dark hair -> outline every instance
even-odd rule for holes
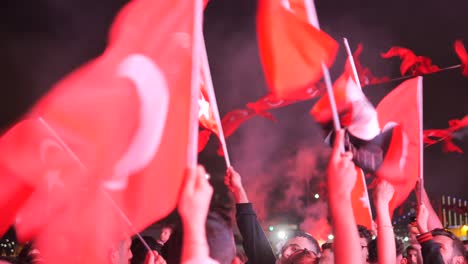
[[[409,251],[414,250],[414,251],[418,251],[414,246],[410,245],[406,248],[405,253],[406,251],[406,255],[408,255]]]
[[[360,238],[365,238],[368,244],[372,239],[372,233],[369,229],[364,226],[360,225],[357,225],[358,231]]]
[[[132,240],[131,248],[132,254],[133,256],[131,260],[131,264],[143,264],[145,260],[148,250],[140,239],[137,237]],[[143,236],[142,238],[148,245],[152,250],[157,250],[160,254],[161,248],[153,237],[147,236]]]
[[[37,250],[35,253],[34,250],[34,245],[32,242],[28,242],[30,243],[25,244],[20,252],[16,258],[14,263],[17,264],[29,264],[34,263],[34,262],[39,256],[39,258],[41,257],[37,254]]]
[[[173,230],[175,229],[175,225],[171,223],[165,223],[161,225],[159,229],[161,230],[167,228]]]
[[[441,229],[439,228],[431,231],[433,237],[434,236],[444,236],[449,237],[452,241],[453,252],[453,256],[465,256],[465,252],[463,242],[456,236],[451,232],[445,229]]]
[[[377,249],[377,239],[372,239],[368,244],[368,262],[374,263],[378,262]]]
[[[297,237],[303,237],[307,239],[313,246],[315,250],[315,253],[320,253],[320,247],[316,239],[309,234],[303,231],[297,230],[293,232],[292,233],[288,238],[288,240]]]
[[[323,243],[321,249],[322,247],[322,251],[326,251],[324,250],[329,249],[333,251],[333,246],[332,248],[333,244],[331,243]]]
[[[206,226],[205,224],[208,245],[210,249],[210,257],[222,264],[230,264],[235,257],[236,252],[233,233],[231,225],[220,215],[218,211],[210,211],[207,217]],[[181,263],[181,256],[183,240],[183,230],[181,225],[179,222],[173,233],[162,249],[163,256],[168,264],[177,264]]]

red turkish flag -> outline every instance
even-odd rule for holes
[[[372,231],[372,217],[371,208],[369,200],[369,196],[367,191],[367,187],[365,179],[365,176],[363,172],[360,168],[356,166],[355,168],[357,172],[357,179],[354,187],[352,191],[351,196],[353,211],[356,222],[356,224],[365,226]]]
[[[400,47],[391,47],[386,53],[380,54],[384,58],[389,58],[397,56],[401,58],[402,62],[400,68],[401,75],[403,76],[406,74],[415,75],[413,76],[432,73],[439,71],[441,69],[437,65],[433,65],[431,59],[427,57],[422,56],[418,56],[412,51],[406,48]]]
[[[277,99],[301,99],[296,96],[309,88],[322,77],[322,62],[328,67],[333,64],[338,48],[338,43],[328,35],[313,25],[308,22],[304,1],[295,0],[291,1],[271,0],[261,0],[259,4],[257,19],[257,31],[260,55],[266,79],[272,93]]]
[[[379,121],[381,128],[395,124],[391,142],[383,163],[377,172],[377,177],[386,180],[394,186],[395,192],[394,196],[390,204],[390,212],[403,203],[415,186],[422,174],[422,164],[423,160],[422,153],[423,136],[422,131],[422,76],[405,81],[387,95],[378,105],[377,110]]]
[[[78,184],[71,184],[67,179],[64,193],[71,194],[66,207],[48,221],[47,226],[38,231],[37,244],[47,263],[61,263],[72,256],[79,263],[106,263],[109,248],[118,240],[144,228],[155,221],[165,216],[175,208],[188,160],[193,161],[196,154],[196,143],[190,140],[197,129],[197,102],[199,94],[199,56],[202,27],[202,1],[178,0],[167,2],[147,0],[134,0],[125,6],[112,27],[109,45],[101,56],[68,76],[54,87],[51,91],[33,110],[31,115],[43,119],[67,148],[84,166],[86,173],[77,173]],[[37,161],[38,155],[30,157],[16,166],[25,166]],[[42,205],[36,203],[35,214],[41,214]],[[127,215],[132,225],[131,229],[127,224],[122,214]]]

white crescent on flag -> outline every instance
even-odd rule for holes
[[[133,54],[124,59],[121,63],[118,72],[118,76],[129,78],[135,85],[138,96],[140,100],[140,108],[139,125],[127,150],[116,164],[111,179],[104,182],[104,186],[111,190],[121,190],[125,188],[130,175],[142,169],[150,163],[157,151],[161,142],[168,112],[170,96],[167,81],[164,75],[158,66],[149,58],[141,54]]]

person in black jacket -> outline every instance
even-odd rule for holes
[[[236,219],[239,230],[243,238],[243,246],[248,259],[248,264],[266,264],[283,263],[293,253],[304,249],[309,251],[316,256],[320,257],[320,248],[318,242],[310,235],[304,232],[297,231],[292,234],[286,242],[282,249],[278,261],[265,234],[258,220],[252,205],[248,199],[242,184],[240,175],[231,167],[227,171],[225,182],[226,186],[230,189],[234,196],[236,204]]]

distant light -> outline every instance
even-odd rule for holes
[[[315,194],[314,196],[317,200],[318,198],[319,200],[320,196],[319,194]]]
[[[334,239],[334,235],[333,234],[329,234],[328,237],[329,240],[333,240]]]
[[[409,241],[409,239],[406,235],[406,237],[404,237],[404,241],[407,242]]]
[[[269,226],[269,231],[274,231],[274,226]]]
[[[277,235],[279,239],[285,239],[286,237],[286,232],[284,231],[278,231]]]
[[[463,232],[468,232],[468,225],[463,225],[461,229],[462,229]]]

